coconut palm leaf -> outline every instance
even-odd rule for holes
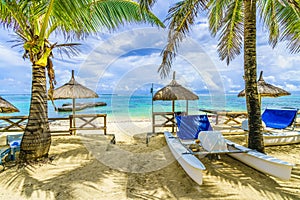
[[[151,7],[155,4],[157,0],[138,0],[138,2],[143,10],[144,9],[150,10]]]
[[[197,14],[200,10],[205,8],[205,0],[184,0],[186,1],[181,1],[177,3],[169,9],[168,14],[166,21],[170,21],[169,26],[168,42],[162,53],[163,58],[160,66],[158,70],[162,77],[166,77],[169,73],[171,68],[172,62],[176,55],[178,45],[186,36],[186,34],[190,31],[190,27],[194,24]]]
[[[220,31],[219,38],[218,48],[219,56],[221,60],[226,60],[227,64],[232,60],[236,57],[235,56],[239,55],[242,47],[243,37],[243,17],[244,19],[243,10],[243,0],[237,0],[233,1],[222,2],[227,4],[223,4],[220,6],[217,4],[211,4],[210,10],[212,10],[209,16],[213,18],[208,21],[215,23],[210,26],[210,29],[214,36],[217,32],[215,31]],[[219,15],[215,12],[220,12],[224,14],[215,17],[214,15]]]
[[[213,37],[214,36],[215,36],[220,29],[223,23],[223,20],[226,14],[226,10],[231,0],[210,0],[207,5],[207,6],[209,9],[208,15],[209,25],[209,29]]]
[[[278,7],[283,7],[282,2],[280,2],[277,0],[265,0],[263,1],[259,1],[258,3],[258,7],[260,19],[262,21],[269,31],[269,43],[273,46],[271,47],[275,47],[278,41],[280,29],[279,31],[279,24],[278,19],[276,15]]]
[[[287,45],[289,49],[292,53],[299,53],[300,51],[300,3],[298,0],[298,3],[292,4],[289,6],[281,6],[278,10],[278,17],[282,32],[280,39],[283,40],[288,40]]]
[[[80,51],[81,50],[77,47],[82,44],[78,43],[66,43],[64,44],[59,44],[55,45],[55,48],[61,56],[66,55],[70,58],[73,56],[75,56],[79,55]]]

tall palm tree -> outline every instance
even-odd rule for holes
[[[198,14],[202,11],[208,11],[209,27],[213,36],[219,35],[218,51],[221,60],[226,60],[227,64],[238,55],[239,55],[243,46],[244,52],[244,75],[246,94],[247,109],[249,121],[249,139],[248,144],[250,148],[264,152],[264,147],[262,135],[261,114],[257,87],[256,40],[256,10],[258,7],[258,13],[265,27],[269,28],[269,42],[274,48],[279,40],[288,40],[287,45],[291,52],[296,53],[300,53],[300,2],[297,0],[181,0],[170,8],[166,20],[170,22],[169,29],[168,43],[162,53],[163,57],[159,71],[164,78],[170,72],[172,61],[176,55],[178,45],[190,30],[195,21]],[[157,0],[140,0],[140,5],[144,8],[149,9]]]
[[[152,13],[148,10],[140,8],[139,4],[130,0],[2,0],[0,3],[0,22],[5,28],[13,30],[18,37],[16,46],[21,45],[25,52],[23,57],[30,59],[32,66],[32,88],[30,110],[28,121],[21,144],[20,160],[25,161],[37,160],[48,156],[51,140],[49,129],[47,106],[46,74],[48,73],[50,85],[49,96],[51,93],[55,80],[54,72],[51,59],[53,49],[57,49],[71,56],[77,53],[76,47],[77,43],[72,43],[60,44],[49,42],[49,36],[55,33],[62,34],[67,40],[82,39],[92,33],[96,33],[102,29],[114,30],[125,23],[140,22],[144,22],[163,27],[163,23]]]

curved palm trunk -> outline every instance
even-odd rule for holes
[[[248,114],[249,128],[249,135],[248,144],[249,148],[257,150],[264,153],[264,148],[262,132],[261,113],[259,99],[257,87],[257,78],[256,71],[257,73],[256,54],[256,0],[244,0],[244,12],[245,16],[244,27],[244,69],[245,87],[247,107]]]
[[[25,162],[25,161],[36,160],[43,157],[47,157],[49,150],[51,142],[51,137],[49,127],[48,119],[47,102],[46,79],[45,67],[33,66],[32,69],[32,88],[30,110],[29,117],[28,121],[21,144],[20,159]]]

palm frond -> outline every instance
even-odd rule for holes
[[[138,0],[138,2],[140,5],[142,9],[150,10],[152,6],[156,3],[157,0]]]
[[[227,59],[226,60],[227,66],[235,57],[235,56],[239,55],[242,47],[243,39],[243,21],[244,17],[243,10],[243,1],[241,0],[235,0],[230,3],[227,8],[225,16],[222,23],[222,29],[220,30],[218,47],[219,57],[223,60]]]
[[[210,0],[207,6],[209,10],[208,16],[209,24],[209,29],[213,37],[214,36],[215,36],[222,26],[223,20],[225,16],[226,12],[226,10],[228,6],[232,0]]]
[[[152,13],[148,10],[141,8],[139,4],[133,1],[127,0],[107,0],[103,1],[99,0],[94,2],[93,7],[91,14],[92,23],[97,27],[100,28],[104,26],[109,29],[113,30],[117,28],[121,25],[123,25],[128,22],[130,23],[137,22],[147,22],[164,28],[164,24]]]
[[[127,23],[139,23],[137,22],[149,23],[157,26],[164,27],[164,24],[151,12],[145,9],[141,9],[139,4],[130,0],[74,0],[70,1],[60,0],[56,0],[54,6],[49,23],[48,36],[54,31],[58,33],[62,33],[67,39],[82,39],[91,33],[97,32],[103,29],[114,30]]]
[[[300,1],[296,4],[292,3],[287,6],[281,6],[278,10],[278,15],[280,26],[281,31],[282,29],[282,33],[280,39],[281,41],[286,40],[288,41],[287,45],[289,49],[292,53],[299,53],[300,51],[300,11],[299,6],[300,8]]]
[[[170,21],[169,28],[168,38],[168,42],[166,46],[162,52],[163,59],[161,64],[158,70],[160,73],[161,77],[166,77],[169,73],[171,68],[172,62],[176,55],[178,48],[179,44],[186,36],[186,35],[190,30],[190,28],[194,23],[198,13],[202,10],[206,8],[206,0],[184,0],[186,1],[181,1],[177,3],[169,9],[168,14],[166,21]]]
[[[279,36],[280,32],[279,28],[279,24],[277,16],[277,11],[278,7],[282,7],[282,2],[278,2],[278,0],[266,0],[262,1],[258,1],[258,7],[260,19],[268,29],[269,31],[269,43],[273,46],[271,47],[275,47],[278,41]]]
[[[79,55],[80,51],[81,50],[77,47],[82,44],[78,43],[67,43],[65,44],[55,44],[54,48],[58,51],[58,53],[62,56],[63,54],[68,56],[70,58],[73,56],[75,56]]]
[[[8,28],[12,28],[15,32],[22,32],[24,36],[30,35],[26,18],[27,16],[23,12],[23,8],[27,6],[29,4],[28,1],[1,1],[0,4],[0,23],[5,26],[4,27]]]

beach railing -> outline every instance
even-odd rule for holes
[[[153,112],[152,115],[152,132],[155,133],[155,128],[160,127],[170,127],[172,128],[172,132],[174,132],[176,125],[175,119],[174,116],[174,112]]]
[[[0,116],[0,124],[4,124],[7,126],[0,127],[0,132],[24,132],[25,128],[26,125],[28,120],[28,116]],[[50,132],[53,133],[70,132],[70,130],[68,129],[58,129],[52,130],[50,125]],[[70,120],[69,116],[68,118],[48,118],[48,120],[49,122],[54,121],[63,121],[67,120],[70,121]],[[64,127],[63,125],[62,127]]]
[[[27,122],[28,116],[0,116],[0,124],[8,124],[8,126],[3,126],[5,127],[0,128],[0,132],[18,132],[23,131],[25,130],[25,126]]]
[[[48,119],[50,123],[53,121],[58,122],[65,121],[69,121],[70,126],[59,126],[59,129],[52,129],[50,125],[50,133],[63,133],[68,132],[71,134],[75,134],[77,129],[78,130],[104,130],[104,134],[106,135],[106,129],[107,131],[106,122],[106,114],[84,114],[80,115],[70,115],[69,117],[65,118],[59,117],[61,118],[48,118]],[[28,116],[0,116],[0,122],[3,126],[4,127],[0,127],[0,132],[24,132],[28,119]],[[80,122],[76,125],[72,120],[76,120]],[[98,123],[100,118],[100,126],[96,123],[97,121]]]
[[[102,130],[104,131],[104,135],[106,135],[107,128],[106,124],[107,118],[107,114],[82,114],[80,115],[70,115],[70,134],[76,134],[76,130]],[[98,125],[99,123],[100,120],[100,126]]]

